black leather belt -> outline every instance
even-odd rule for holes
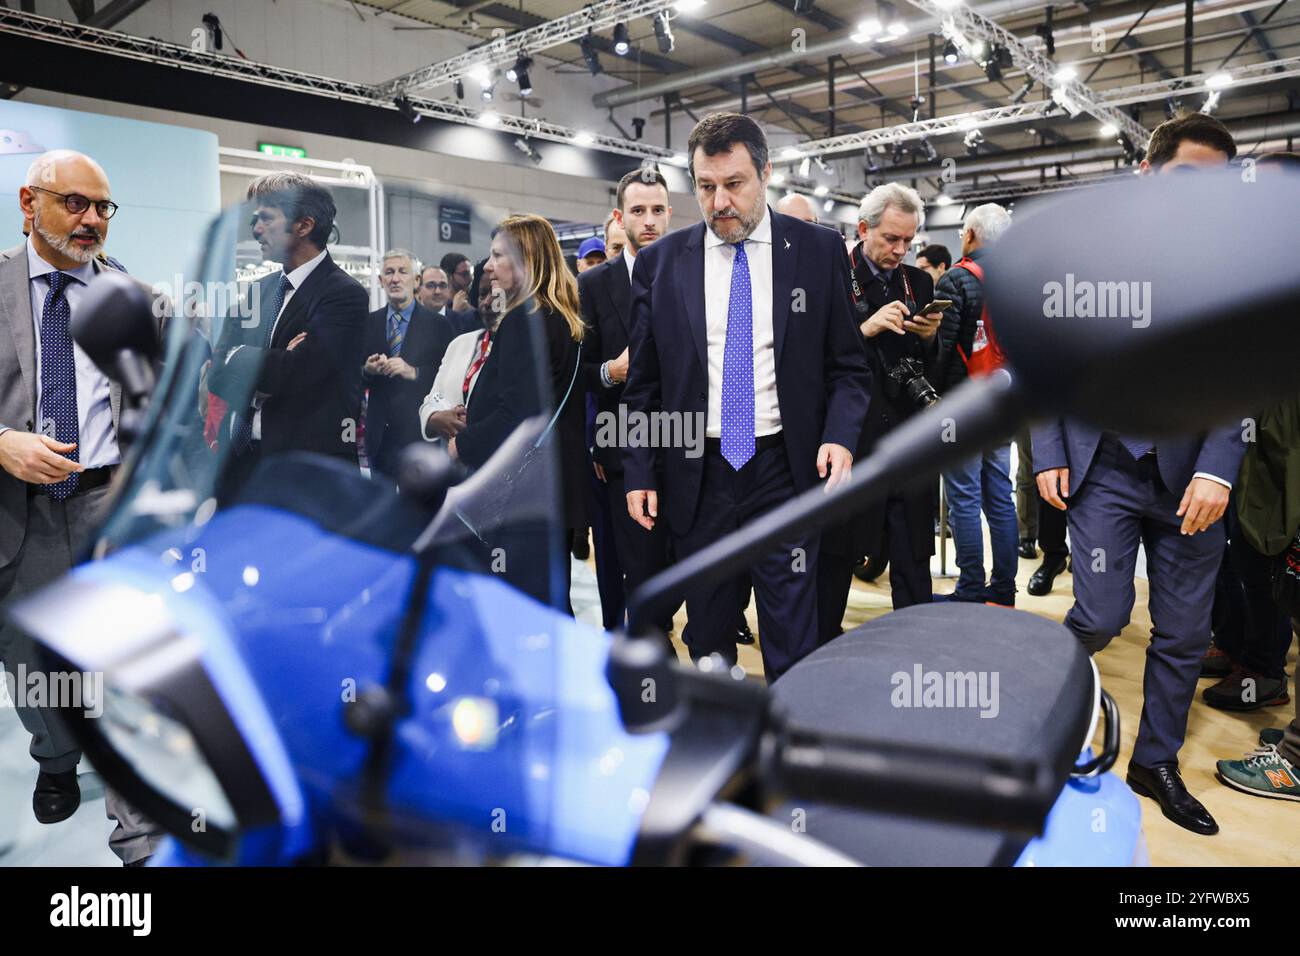
[[[73,496],[85,493],[109,484],[118,468],[117,464],[85,470],[79,473],[78,487],[73,491]],[[41,494],[46,493],[48,485],[30,483],[27,485],[29,495]]]
[[[755,452],[761,451],[780,446],[784,444],[783,431],[768,435],[755,437]],[[706,450],[720,452],[721,444],[721,438],[705,437],[705,444]]]

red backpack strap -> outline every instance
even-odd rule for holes
[[[982,267],[975,261],[969,257],[964,257],[955,264],[954,268],[959,267],[963,268],[972,273],[981,284],[984,282],[984,275]]]

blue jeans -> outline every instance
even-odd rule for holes
[[[948,502],[948,516],[956,547],[956,562],[960,570],[956,592],[963,594],[977,594],[985,590],[983,534],[980,519],[981,507],[990,528],[993,561],[992,578],[988,586],[990,592],[1003,596],[1015,593],[1015,578],[1018,567],[1017,523],[1010,472],[1010,443],[985,451],[982,455],[943,473]]]

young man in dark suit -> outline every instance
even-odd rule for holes
[[[766,138],[752,118],[722,112],[704,118],[687,141],[690,170],[704,222],[657,240],[637,256],[632,278],[633,313],[628,380],[623,393],[629,415],[645,416],[651,429],[670,415],[684,439],[656,449],[640,442],[624,452],[628,513],[647,530],[664,521],[678,558],[685,558],[827,478],[827,488],[847,480],[867,403],[869,377],[848,294],[848,262],[838,233],[771,211],[764,199],[771,172]],[[765,672],[772,681],[817,646],[817,531],[792,535],[752,567]],[[693,660],[717,653],[727,665],[736,663],[734,624],[741,599],[735,580],[691,587],[686,595],[689,622],[686,640]]]
[[[672,213],[666,180],[659,171],[645,166],[624,175],[616,188],[616,205],[611,222],[627,237],[619,253],[578,276],[581,309],[588,330],[584,342],[584,364],[588,389],[595,398],[596,414],[592,460],[599,489],[608,499],[614,558],[624,577],[622,592],[629,594],[668,564],[668,540],[663,527],[644,528],[628,515],[621,447],[610,424],[617,422],[627,376],[633,266],[639,252],[668,232]],[[665,633],[672,628],[671,614],[657,624]],[[597,547],[597,561],[600,565],[604,548]],[[619,621],[606,626],[622,626]]]
[[[447,318],[422,306],[416,299],[415,292],[419,268],[413,254],[397,248],[384,254],[381,266],[381,282],[388,300],[384,307],[370,313],[366,319],[364,380],[367,396],[365,419],[365,445],[371,471],[391,482],[397,479],[401,451],[409,444],[422,441],[418,409],[429,391],[454,332]]]
[[[942,314],[917,312],[933,301],[933,281],[927,272],[903,262],[923,221],[924,206],[916,191],[898,184],[886,184],[873,189],[860,203],[858,231],[860,241],[851,253],[851,293],[855,302],[855,324],[871,368],[871,399],[864,425],[854,444],[858,461],[870,454],[877,441],[922,408],[914,373],[930,382],[939,356],[937,332]],[[929,560],[934,542],[933,517],[938,475],[921,475],[890,489],[884,498],[823,535],[819,577],[822,641],[840,634],[854,567],[864,556],[889,560],[892,604],[895,610],[932,600]]]
[[[217,344],[208,378],[208,388],[229,404],[219,431],[219,442],[231,453],[227,482],[246,480],[262,457],[284,451],[312,451],[356,464],[363,355],[363,326],[368,311],[366,290],[333,262],[325,247],[337,212],[330,192],[304,175],[276,172],[260,178],[249,186],[248,198],[253,205],[252,232],[267,259],[282,263],[283,270],[264,277],[252,292],[253,315],[248,319],[229,318]]]
[[[1102,650],[1128,623],[1135,598],[1134,579],[1139,542],[1145,547],[1152,632],[1144,673],[1142,714],[1126,779],[1135,792],[1155,799],[1168,819],[1194,832],[1211,836],[1219,830],[1213,816],[1187,789],[1179,773],[1178,760],[1203,655],[1211,643],[1210,621],[1215,581],[1225,546],[1223,515],[1246,448],[1241,427],[1232,424],[1195,436],[1154,441],[1140,435],[1120,435],[1067,419],[1046,422],[1032,431],[1033,453],[1039,491],[1047,505],[1067,512],[1073,563],[1074,604],[1064,621],[1090,654]],[[1225,166],[1237,151],[1230,133],[1217,119],[1199,113],[1172,118],[1154,131],[1140,170],[1145,175]],[[1140,380],[1132,398],[1141,402]]]

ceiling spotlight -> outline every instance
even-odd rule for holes
[[[799,167],[799,175],[803,178],[807,178],[810,172],[811,166],[811,161],[809,157],[804,157]]]
[[[1055,84],[1066,84],[1074,80],[1077,76],[1077,69],[1072,65],[1064,65],[1057,70],[1052,77]]]
[[[541,154],[530,144],[526,138],[520,137],[516,137],[513,141],[515,147],[526,156],[535,164],[540,164],[542,160]]]
[[[814,195],[820,198],[826,197],[829,193],[829,187],[824,184],[819,184],[814,189]]]
[[[1216,89],[1211,92],[1202,106],[1199,112],[1206,115],[1213,115],[1217,109],[1220,98],[1220,91]]]
[[[964,144],[968,152],[973,155],[978,151],[979,146],[983,144],[984,138],[980,130],[976,128],[969,131],[964,138]]]
[[[464,86],[462,79],[458,77],[454,81],[454,91],[458,100],[463,100],[465,95]]]
[[[1118,133],[1118,128],[1115,123],[1107,122],[1102,125],[1099,130],[1099,135],[1106,138],[1115,137]]]
[[[860,21],[857,25],[858,34],[868,38],[876,35],[882,32],[883,26],[881,19],[877,16],[872,16]]]
[[[941,193],[934,199],[937,206],[947,206],[953,203],[953,198],[945,193]]]
[[[1212,90],[1217,90],[1222,89],[1232,84],[1233,78],[1231,74],[1225,71],[1221,71],[1206,78],[1205,83],[1206,88]]]
[[[492,127],[499,125],[500,119],[499,115],[493,110],[486,109],[479,114],[478,121],[481,125]]]
[[[580,38],[579,44],[585,63],[591,75],[594,76],[602,72],[602,68],[598,54],[593,43],[590,31],[588,34]]]
[[[518,83],[518,76],[520,72],[526,72],[532,65],[532,60],[522,52],[520,52],[513,64],[506,71],[506,78],[513,83]]]
[[[1123,150],[1126,162],[1130,164],[1134,163],[1138,157],[1137,151],[1131,139],[1124,133],[1119,133],[1118,142]]]
[[[595,138],[591,133],[584,131],[580,131],[575,134],[575,141],[578,145],[587,146],[594,144]]]
[[[674,38],[666,12],[662,11],[653,17],[653,25],[659,51],[664,54],[671,54],[674,49]]]
[[[834,199],[827,198],[823,204],[823,210],[828,213],[832,211],[834,207]]]
[[[1045,22],[1037,27],[1034,32],[1043,40],[1046,52],[1048,57],[1054,57],[1056,48],[1054,39],[1052,23],[1053,7],[1049,5],[1046,9],[1045,14]]]
[[[497,81],[494,76],[491,82],[482,86],[481,93],[481,99],[485,102],[492,102],[494,98]]]
[[[646,121],[645,118],[637,117],[633,117],[631,121],[634,129],[634,140],[638,141],[642,138]]]
[[[988,48],[986,43],[980,39],[972,41],[969,45],[969,53],[972,58],[981,63],[984,61]]]
[[[468,71],[468,75],[482,86],[490,83],[492,70],[485,64],[481,63],[475,65]]]
[[[891,164],[895,166],[901,165],[906,157],[906,151],[902,141],[897,141],[894,145],[891,156]]]
[[[813,163],[814,163],[820,171],[828,175],[832,174],[832,170],[828,163],[820,156],[812,156]]]
[[[943,50],[943,57],[946,63],[950,64],[955,64],[959,58],[959,52],[955,43],[950,39],[945,42]]]
[[[921,138],[921,144],[925,157],[928,162],[935,162],[938,158],[938,154],[936,149],[927,137]]]
[[[620,22],[615,24],[613,32],[613,41],[615,53],[620,56],[626,56],[630,50],[630,42],[628,28],[626,22]]]
[[[400,114],[413,123],[417,123],[421,120],[422,116],[415,108],[407,96],[403,94],[395,98],[394,104]]]
[[[532,94],[533,90],[530,78],[527,71],[519,71],[518,76],[518,84],[521,96],[526,97]]]

